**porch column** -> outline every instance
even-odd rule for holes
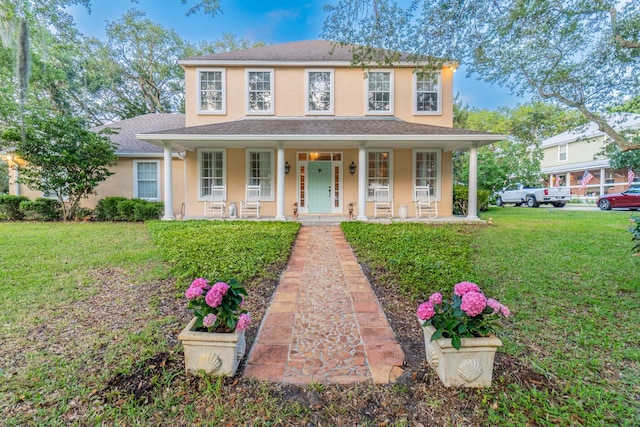
[[[284,169],[285,165],[285,156],[284,143],[278,143],[277,148],[277,175],[276,186],[277,190],[276,199],[276,215],[275,219],[283,221],[286,220],[285,213],[284,203],[285,193],[285,173]]]
[[[173,195],[172,172],[172,150],[171,143],[167,141],[163,141],[164,153],[164,169],[163,167],[164,175],[164,213],[163,220],[171,220],[175,219],[173,208]]]
[[[18,182],[20,175],[17,163],[16,164],[14,160],[13,176],[14,174],[14,195],[19,196],[20,196],[20,185]],[[10,170],[11,172],[11,167]]]
[[[359,145],[358,178],[358,213],[357,220],[368,221],[366,214],[367,183],[367,162],[365,146],[366,142],[360,142]]]
[[[478,169],[477,156],[477,143],[472,143],[470,148],[469,165],[469,176],[468,199],[468,208],[467,219],[474,220],[478,220],[477,211],[477,173]]]
[[[605,187],[604,189],[605,182],[605,168],[601,168],[600,171],[600,196],[601,196],[605,194]],[[614,190],[615,192],[615,187]]]

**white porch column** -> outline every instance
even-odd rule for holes
[[[604,195],[606,190],[605,191],[604,185],[605,187],[605,168],[601,168],[600,171],[600,196]]]
[[[470,148],[469,165],[469,176],[468,199],[468,208],[467,219],[476,220],[478,219],[477,212],[477,173],[478,169],[477,150],[477,144],[473,142]]]
[[[285,213],[284,203],[285,193],[285,173],[284,169],[285,163],[285,156],[284,143],[278,143],[277,148],[277,175],[276,186],[277,190],[276,199],[276,215],[275,219],[283,221],[286,220]]]
[[[368,221],[366,214],[367,183],[367,160],[365,147],[366,143],[364,142],[359,143],[358,180],[358,213],[357,220]]]
[[[175,219],[173,208],[173,192],[172,169],[172,150],[171,143],[167,141],[163,141],[164,153],[164,166],[163,170],[164,172],[164,213],[163,220],[171,220]]]
[[[20,196],[20,185],[18,182],[20,175],[19,171],[18,166],[15,162],[14,164],[13,172],[14,178],[14,195],[19,196]]]

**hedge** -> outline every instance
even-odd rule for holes
[[[45,221],[56,221],[61,219],[62,211],[60,202],[56,199],[43,198],[39,198],[31,202],[27,200],[21,202],[19,208],[26,220]]]
[[[20,210],[20,203],[30,200],[26,196],[5,195],[0,195],[0,219],[15,221],[23,219],[24,217],[23,213]]]
[[[163,211],[164,206],[162,202],[152,202],[140,199],[129,199],[117,196],[112,196],[100,200],[97,205],[95,211],[96,219],[100,221],[119,221],[138,222],[147,220],[158,219]]]
[[[453,215],[467,215],[468,209],[468,187],[461,185],[455,185],[453,189]],[[478,190],[477,194],[478,204],[478,212],[487,211],[489,206],[491,192],[487,190]]]

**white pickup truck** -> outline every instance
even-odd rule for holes
[[[521,184],[512,184],[499,192],[495,193],[495,201],[497,206],[502,206],[507,203],[513,203],[517,206],[524,204],[530,207],[538,207],[542,204],[551,204],[555,207],[564,207],[567,202],[571,199],[570,189],[565,187],[531,188],[526,188]]]

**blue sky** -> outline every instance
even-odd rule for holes
[[[193,4],[195,0],[188,0],[186,6],[179,0],[93,0],[91,15],[82,7],[69,7],[79,29],[82,33],[102,38],[106,37],[104,30],[106,22],[116,20],[129,9],[134,8],[145,11],[149,19],[165,27],[175,29],[180,36],[193,42],[219,39],[225,33],[231,33],[252,40],[262,40],[269,44],[275,44],[308,39],[320,39],[324,17],[323,6],[328,0],[297,0],[259,1],[221,0],[223,12],[213,18],[203,14],[185,16],[189,3]],[[480,108],[495,109],[501,106],[513,107],[526,101],[513,95],[506,89],[490,85],[472,78],[467,78],[464,65],[456,72],[454,79],[454,93],[459,93],[461,99],[471,107]]]

